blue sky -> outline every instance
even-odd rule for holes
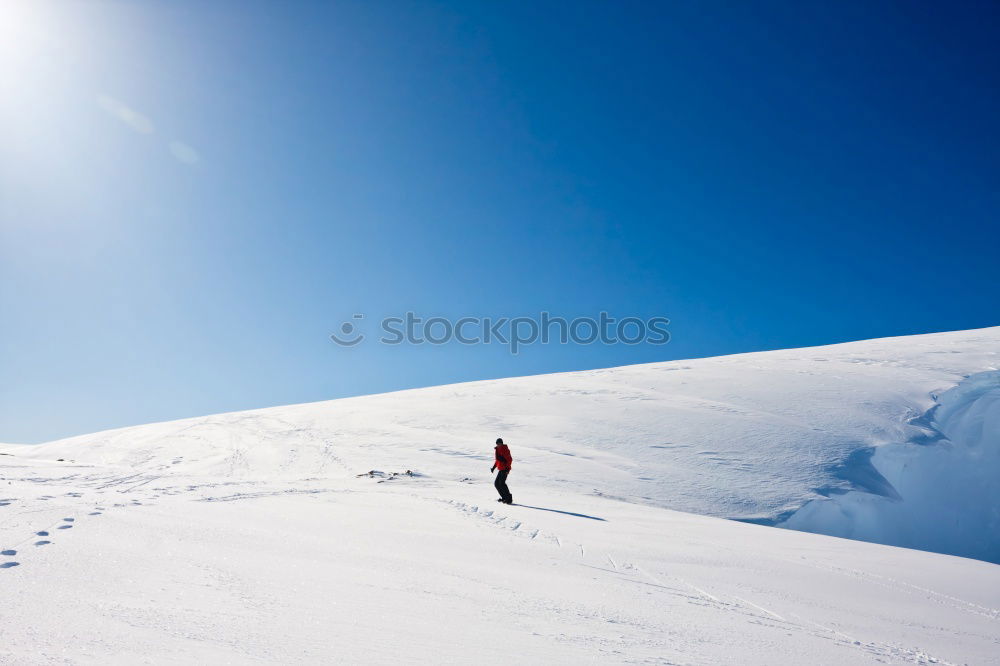
[[[173,2],[5,3],[0,13],[0,441],[31,442],[144,422],[453,382],[996,325],[1000,228],[997,9],[985,3],[625,3]],[[366,313],[366,323],[411,311],[427,316],[536,316],[543,310],[564,316],[669,316],[672,339],[668,345],[534,345],[513,357],[503,345],[385,346],[369,342],[344,350],[327,337],[354,313]]]

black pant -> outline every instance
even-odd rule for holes
[[[499,470],[497,474],[494,485],[500,495],[502,500],[507,503],[512,503],[512,496],[506,484],[506,480],[510,470]]]

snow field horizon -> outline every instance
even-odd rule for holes
[[[488,456],[489,450],[475,453],[469,442],[504,437],[529,455],[517,465],[513,479],[540,460],[547,467],[553,454],[564,463],[586,463],[585,482],[558,479],[570,487],[635,502],[766,525],[1000,561],[1000,523],[988,508],[1000,502],[1000,485],[991,479],[1000,467],[1000,424],[997,420],[1000,371],[996,371],[1000,327],[596,370],[464,383],[187,419],[79,436],[37,446],[79,456],[84,450],[70,443],[110,445],[119,459],[130,449],[118,450],[132,433],[167,444],[173,431],[184,433],[205,428],[210,423],[303,420],[315,429],[307,446],[333,447],[348,431],[397,453],[399,469],[411,469],[404,456],[428,457],[424,471],[453,468],[454,456]],[[268,426],[255,434],[238,425],[231,433],[250,454],[280,458],[281,436]],[[398,428],[376,437],[366,422],[381,418]],[[349,414],[350,431],[331,427],[339,412]],[[399,435],[399,426],[418,423],[419,436]],[[966,518],[959,523],[946,519],[947,512],[961,508]],[[667,441],[673,432],[694,439],[690,444]],[[450,401],[460,405],[461,418],[444,406]],[[821,370],[833,367],[853,374],[842,376]],[[246,472],[267,473],[248,461]],[[296,446],[301,427],[286,442]],[[449,441],[455,450],[443,449],[440,441]],[[267,455],[260,447],[277,447]]]

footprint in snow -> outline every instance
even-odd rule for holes
[[[20,562],[6,562],[1,564],[0,565],[0,569],[5,569],[14,567],[19,566]]]
[[[46,531],[40,531],[35,533],[38,536],[48,536],[50,532]]]
[[[0,555],[8,556],[12,556],[16,555],[17,551],[12,549],[8,549],[10,550],[6,550],[0,551]]]
[[[67,525],[62,525],[57,528],[59,529],[69,529],[73,527],[73,525],[69,524],[65,524]]]
[[[87,515],[95,516],[96,515],[101,515],[103,514],[99,511],[93,511],[95,512],[91,512]]]
[[[67,518],[63,518],[64,521],[69,522],[74,522],[76,518],[68,517]]]
[[[52,543],[51,541],[47,540],[39,540],[32,545],[37,546],[41,546],[46,545]]]

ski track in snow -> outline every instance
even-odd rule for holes
[[[582,567],[602,575],[644,586],[694,607],[709,608],[748,624],[806,635],[831,642],[839,649],[872,656],[877,661],[902,661],[918,664],[954,664],[925,650],[858,638],[805,616],[800,612],[788,613],[747,597],[746,593],[718,587],[710,591],[677,574],[661,571],[654,573],[620,546],[616,555],[583,542],[576,544],[579,554],[576,560],[566,558],[562,549],[566,536],[532,523],[525,517],[514,518],[531,510],[519,506],[494,508],[481,504],[454,500],[413,496],[411,500],[426,504],[445,506],[474,521],[479,526],[505,534],[512,539],[544,550],[562,566]],[[106,514],[108,503],[117,511],[141,511],[155,506],[156,497],[169,497],[185,502],[216,502],[255,501],[286,497],[327,495],[348,490],[344,488],[308,489],[285,488],[263,489],[260,483],[207,483],[171,485],[152,490],[147,483],[133,484],[136,475],[108,480],[91,478],[77,479],[95,490],[37,497],[39,503],[58,503],[50,507],[17,513],[5,520],[46,512],[58,517],[33,524],[14,544],[4,544],[0,569],[24,569],[32,564],[31,551],[20,551],[26,545],[58,547],[61,540],[50,538],[55,530],[86,529],[88,522]],[[857,578],[876,586],[917,595],[951,608],[996,620],[1000,614],[996,610],[908,583],[854,569],[789,560],[790,564],[803,565],[839,575]],[[240,584],[223,572],[212,574],[221,586],[236,590]],[[240,591],[251,606],[260,604],[249,590]],[[235,485],[256,487],[235,493],[225,491]],[[94,499],[109,492],[117,496],[114,502]],[[17,506],[21,500],[11,497],[8,506]],[[44,483],[39,477],[30,479],[32,484]],[[55,484],[67,484],[66,478],[57,478]],[[125,618],[119,612],[113,611],[114,617]],[[574,520],[571,514],[562,520]]]
[[[622,568],[609,553],[603,555],[611,566],[611,570],[589,565],[596,570],[622,575],[621,568],[630,569],[647,578],[656,586],[673,595],[684,597],[691,603],[701,605],[708,603],[726,612],[749,615],[750,621],[756,622],[776,620],[787,628],[807,632],[811,635],[826,639],[832,637],[839,646],[863,651],[881,658],[900,659],[910,663],[957,665],[919,650],[907,649],[899,646],[874,642],[863,642],[834,629],[793,614],[798,622],[791,622],[775,611],[733,593],[716,592],[717,596],[677,576],[667,576],[698,594],[693,598],[681,589],[667,584],[641,567],[626,563]],[[516,532],[516,527],[504,526],[508,516],[497,516],[496,511],[481,511],[478,506],[450,500],[447,502],[465,513],[482,519],[488,525]],[[988,609],[908,584],[907,586],[932,595],[959,602],[957,608],[979,613],[987,617],[997,618],[996,609]],[[579,544],[581,556],[586,560],[586,548],[584,544]],[[721,600],[722,596],[729,596],[738,603],[734,604]],[[553,541],[561,547],[560,537],[553,534]],[[821,634],[810,630],[809,626],[820,629]],[[863,572],[850,571],[854,575],[867,575]],[[844,572],[834,567],[829,567],[829,571]]]

